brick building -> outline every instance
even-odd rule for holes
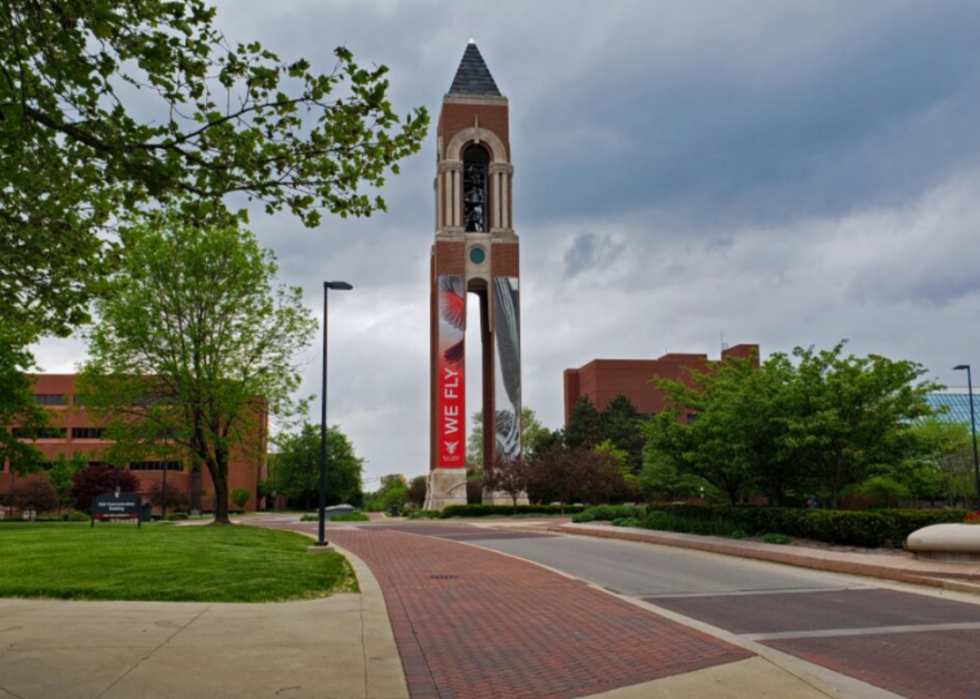
[[[111,443],[103,438],[103,429],[75,399],[75,375],[48,374],[36,376],[33,388],[36,402],[46,407],[51,413],[51,427],[32,442],[46,461],[54,460],[60,454],[70,457],[76,450],[88,458],[90,464],[100,463],[102,456]],[[140,479],[140,493],[145,494],[154,484],[162,482],[166,468],[167,488],[180,491],[187,497],[191,507],[209,511],[212,506],[213,483],[206,467],[194,470],[190,464],[169,453],[166,444],[162,442],[159,455],[125,465]],[[255,415],[256,449],[233,451],[229,467],[229,491],[239,487],[248,490],[250,497],[245,509],[253,512],[258,504],[258,482],[266,476],[265,439],[268,429],[268,414],[263,413]],[[12,475],[9,464],[0,463],[0,498],[9,493],[14,486],[29,479],[44,478],[44,472],[25,477]]]
[[[685,354],[669,353],[657,359],[645,360],[597,359],[577,369],[567,369],[564,373],[564,395],[565,423],[567,427],[572,409],[581,396],[587,395],[602,411],[612,399],[621,394],[629,398],[640,414],[651,415],[663,411],[665,404],[664,394],[650,380],[655,378],[687,381],[692,371],[704,371],[714,360],[709,360],[707,354]],[[759,345],[741,344],[722,350],[721,361],[731,358],[752,358],[757,364],[759,356]]]

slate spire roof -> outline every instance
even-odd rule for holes
[[[502,96],[475,42],[471,40],[467,46],[448,94],[453,95],[465,95]]]

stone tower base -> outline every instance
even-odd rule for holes
[[[485,489],[482,494],[482,504],[487,505],[498,505],[513,506],[514,502],[510,494],[502,492],[497,492]],[[529,505],[529,500],[526,493],[522,493],[518,496],[517,505]]]
[[[466,481],[466,468],[438,468],[429,474],[428,480],[426,501],[424,509],[440,511],[445,507],[451,505],[467,505]]]

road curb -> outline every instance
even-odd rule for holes
[[[980,585],[949,579],[950,571],[914,571],[845,558],[846,554],[813,556],[775,545],[765,549],[760,545],[748,546],[716,537],[688,535],[623,527],[581,524],[560,525],[557,530],[567,534],[662,545],[788,565],[822,571],[867,577],[921,585],[980,595]]]

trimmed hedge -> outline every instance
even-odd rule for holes
[[[586,523],[596,521],[614,521],[618,519],[624,519],[628,518],[641,519],[645,516],[646,512],[645,508],[641,507],[621,505],[605,505],[590,507],[571,518],[574,523]]]
[[[554,505],[519,505],[515,507],[508,505],[481,505],[453,505],[445,507],[439,514],[439,518],[445,519],[455,517],[474,517],[503,516],[529,514],[562,514],[562,508]],[[565,506],[563,514],[577,514],[587,509],[583,506]]]
[[[902,548],[909,534],[920,528],[934,524],[961,522],[965,514],[963,510],[878,510],[855,511],[813,510],[790,508],[654,504],[647,507],[649,512],[667,512],[681,518],[697,521],[725,521],[753,535],[775,533],[834,544],[859,546],[868,548],[887,547]],[[650,526],[654,530],[662,527]]]

